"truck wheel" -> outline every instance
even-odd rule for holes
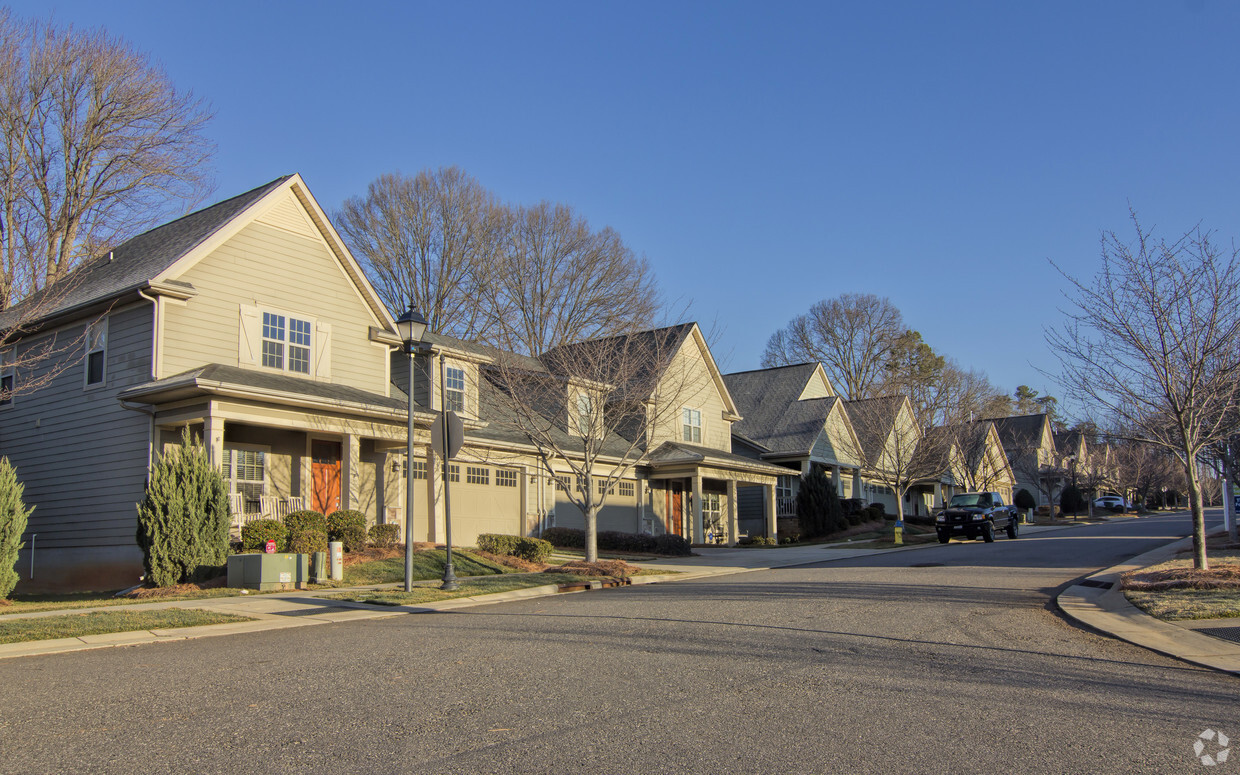
[[[950,539],[950,532],[941,530],[937,534],[938,540],[941,544],[945,544],[949,543]]]
[[[1007,534],[1009,539],[1014,539],[1018,538],[1019,532],[1019,527],[1015,518],[1011,518],[1007,527]]]
[[[990,543],[994,541],[994,524],[990,521],[986,521],[982,526],[982,537],[985,542]]]

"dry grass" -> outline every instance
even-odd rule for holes
[[[0,622],[0,643],[13,643],[132,631],[175,628],[246,621],[251,621],[251,617],[193,609],[172,608],[140,611],[99,611],[24,619],[12,619]]]
[[[1176,558],[1147,568],[1127,573],[1120,578],[1121,588],[1129,602],[1151,615],[1166,621],[1240,617],[1240,548],[1228,540],[1225,533],[1207,538],[1208,554],[1211,566],[1209,570],[1201,571],[1194,568],[1190,549],[1178,553]]]

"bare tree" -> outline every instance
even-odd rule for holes
[[[649,452],[648,443],[659,429],[677,421],[683,403],[697,386],[684,360],[677,357],[685,338],[697,335],[694,323],[565,345],[550,350],[539,359],[503,352],[481,372],[482,389],[493,392],[494,417],[489,421],[517,432],[532,445],[543,470],[552,477],[566,467],[577,481],[564,483],[563,493],[586,517],[586,561],[597,561],[597,517],[613,487]]]
[[[809,362],[821,362],[842,398],[853,400],[869,397],[883,380],[893,346],[906,331],[902,315],[889,299],[871,294],[846,293],[834,298],[815,303],[806,314],[798,315],[786,327],[774,333],[768,341],[762,359],[764,368]]]
[[[391,310],[403,310],[411,303],[428,319],[428,330],[464,339],[475,339],[486,330],[492,318],[482,301],[485,278],[494,272],[501,240],[502,212],[492,193],[457,167],[421,171],[413,178],[397,173],[382,175],[369,184],[366,195],[347,198],[333,219],[352,251],[360,258],[379,295]]]
[[[615,230],[608,228],[593,232],[587,221],[566,205],[543,202],[533,206],[510,208],[504,234],[505,243],[500,261],[490,270],[490,304],[494,318],[485,338],[497,347],[534,356],[560,346],[590,338],[608,336],[652,325],[662,305],[649,262],[629,249]]]
[[[0,164],[0,257],[4,261],[0,308],[10,306],[31,292],[59,280],[77,263],[199,201],[212,188],[206,166],[215,149],[202,133],[212,112],[189,92],[177,89],[163,70],[146,55],[101,30],[82,31],[45,22],[24,22],[0,11]]]
[[[1102,268],[1092,279],[1081,281],[1062,272],[1071,285],[1066,323],[1046,335],[1062,366],[1061,381],[1068,395],[1099,415],[1113,417],[1140,440],[1161,446],[1175,454],[1183,467],[1194,527],[1194,564],[1199,570],[1208,568],[1198,459],[1208,447],[1235,432],[1228,419],[1239,395],[1235,369],[1240,366],[1240,270],[1235,249],[1223,252],[1210,241],[1209,234],[1196,229],[1170,242],[1156,238],[1138,222],[1134,212],[1135,241],[1130,244],[1111,231],[1102,238]]]

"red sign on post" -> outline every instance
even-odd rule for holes
[[[267,540],[265,546],[265,553],[272,554],[276,553],[276,542],[273,540]]]

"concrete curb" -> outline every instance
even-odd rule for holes
[[[1069,587],[1055,599],[1061,611],[1075,621],[1097,631],[1171,657],[1224,672],[1240,675],[1240,645],[1197,632],[1187,627],[1165,622],[1147,614],[1128,602],[1119,586],[1119,578],[1123,573],[1157,564],[1173,557],[1180,548],[1191,545],[1193,539],[1189,536],[1132,558],[1127,562],[1096,573]]]

